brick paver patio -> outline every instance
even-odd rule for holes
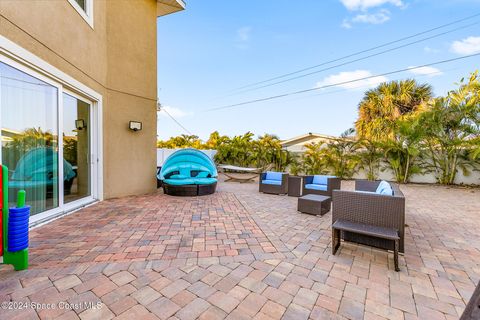
[[[0,302],[11,301],[7,306],[18,309],[0,308],[0,319],[197,319],[423,319],[458,319],[480,278],[480,190],[435,186],[409,185],[401,187],[407,198],[406,254],[400,257],[401,272],[393,272],[393,256],[387,252],[344,242],[336,256],[331,256],[331,213],[317,217],[296,212],[296,198],[259,194],[255,184],[220,183],[218,192],[214,195],[196,198],[175,198],[158,193],[150,195],[110,200],[96,204],[31,231],[30,270],[15,273],[7,266],[0,267]],[[352,189],[352,182],[344,182],[341,188]]]

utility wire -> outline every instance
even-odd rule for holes
[[[337,86],[356,82],[364,80],[372,79],[377,77],[389,75],[404,72],[426,67],[442,64],[473,57],[480,55],[480,53],[475,54],[467,55],[461,57],[444,60],[439,61],[415,67],[411,67],[388,72],[352,80],[325,85],[308,89],[300,90],[263,98],[256,99],[234,104],[222,106],[205,110],[206,112],[219,110],[231,108],[244,105],[276,99],[288,96],[295,95]]]
[[[192,135],[192,133],[178,121],[163,107],[163,109],[161,106],[160,111],[164,111],[174,122],[186,132],[190,135]]]
[[[337,89],[339,90],[335,90],[326,92],[317,93],[305,96],[298,97],[287,100],[288,101],[296,101],[308,98],[312,98],[314,97],[328,95],[349,91],[352,89]],[[441,71],[437,71],[423,74],[412,77],[414,79],[428,77],[436,75],[440,75],[444,73],[444,71],[451,71],[460,69],[458,68],[450,68],[452,69],[448,69]],[[370,88],[371,84],[366,84],[368,85],[364,85],[357,87],[354,88],[356,89]]]
[[[476,22],[447,31],[440,33],[398,46],[391,48],[375,53],[362,57],[351,60],[338,64],[325,68],[285,79],[280,81],[275,82],[252,88],[243,90],[229,95],[235,95],[263,88],[272,86],[294,80],[336,68],[364,60],[387,53],[393,51],[416,44],[421,42],[435,38],[463,29],[479,24],[480,22]]]
[[[308,67],[295,71],[270,78],[265,80],[252,83],[233,89],[232,91],[235,91],[254,86],[286,77],[309,70],[325,65],[342,60],[364,53],[365,53],[387,46],[425,34],[440,29],[480,16],[480,13],[479,13],[445,24],[411,35],[395,40],[388,42],[382,44],[371,48],[359,51],[331,60],[312,66]]]

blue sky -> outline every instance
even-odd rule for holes
[[[159,18],[157,22],[158,34],[158,95],[162,104],[186,129],[205,140],[214,129],[225,135],[241,134],[250,131],[257,135],[271,133],[285,139],[310,132],[337,135],[352,126],[357,116],[357,107],[364,91],[384,80],[393,80],[415,77],[418,81],[431,83],[437,95],[445,94],[462,77],[480,67],[480,58],[476,57],[403,73],[268,101],[215,111],[209,109],[298,90],[350,80],[480,52],[480,23],[451,33],[371,58],[277,85],[241,93],[231,90],[253,83],[311,66],[439,26],[480,12],[480,0],[295,0],[187,0],[187,9],[182,12]],[[186,132],[161,111],[158,120],[158,137],[163,140]],[[386,49],[480,21],[479,17],[381,49]]]

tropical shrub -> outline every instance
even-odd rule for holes
[[[322,148],[324,147],[322,143],[311,143],[306,145],[305,144],[306,149],[301,158],[300,164],[295,165],[298,167],[299,171],[309,175],[316,174],[322,174],[327,173],[327,169],[324,161],[323,160],[323,153]]]
[[[357,153],[358,147],[357,140],[351,136],[354,132],[354,129],[350,129],[342,133],[340,137],[327,144],[326,148],[322,149],[323,160],[328,171],[334,175],[342,179],[350,179],[356,172],[359,162],[359,158]]]
[[[466,84],[462,78],[458,89],[449,92],[446,97],[440,97],[432,100],[425,106],[425,110],[419,114],[419,124],[425,131],[423,140],[430,162],[430,170],[434,172],[439,183],[446,184],[453,184],[458,171],[462,171],[465,176],[469,175],[470,171],[476,167],[475,156],[478,149],[478,138],[480,134],[480,89],[478,74],[473,73]]]
[[[366,139],[362,139],[358,141],[358,149],[357,153],[358,157],[358,167],[364,170],[366,174],[367,180],[377,180],[378,178],[381,167],[383,156],[384,158],[383,145],[377,141]]]

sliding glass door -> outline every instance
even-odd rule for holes
[[[14,207],[17,192],[22,189],[27,191],[27,204],[31,206],[31,215],[52,211],[60,212],[67,208],[71,208],[86,199],[93,199],[92,189],[93,173],[96,172],[92,158],[93,128],[92,103],[71,92],[64,89],[61,85],[33,73],[23,71],[0,61],[0,93],[1,163],[9,168],[9,205]]]
[[[64,175],[67,175],[64,184],[64,202],[67,203],[89,196],[91,193],[90,175],[91,177],[90,144],[91,134],[90,111],[91,105],[71,95],[64,93],[63,96],[63,156],[69,168],[64,168]]]

